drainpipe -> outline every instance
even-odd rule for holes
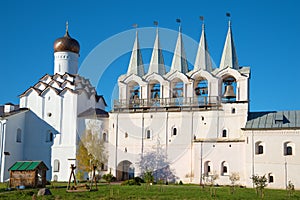
[[[142,113],[142,135],[141,133],[142,141],[141,154],[143,158],[144,146],[144,113]]]
[[[200,186],[204,185],[203,184],[202,175],[203,168],[202,170],[203,166],[203,143],[201,140],[200,158]]]
[[[193,178],[192,176],[193,172],[193,145],[194,141],[192,140],[194,140],[194,136],[193,119],[194,112],[192,112],[191,123],[191,153],[190,157],[191,156],[190,171],[190,182],[192,182]]]
[[[117,162],[118,158],[117,160],[118,152],[118,121],[119,113],[117,114],[116,125],[116,134],[115,149],[115,173],[116,171],[115,175],[118,179],[119,178],[118,175],[118,164]]]
[[[255,157],[254,158],[255,153],[255,149],[254,138],[254,134],[252,129],[251,133],[252,139],[252,177],[254,175],[255,171],[254,161]],[[253,186],[254,189],[254,184],[252,180]]]

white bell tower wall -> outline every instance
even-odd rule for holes
[[[71,52],[55,52],[54,55],[54,74],[56,74],[57,73],[62,75],[66,73],[66,72],[72,74],[77,74],[78,70],[78,59],[79,55],[75,53]]]

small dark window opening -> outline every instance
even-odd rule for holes
[[[274,178],[273,175],[269,175],[269,183],[273,183],[274,182]]]
[[[231,113],[234,114],[236,113],[236,109],[234,108],[232,108]]]
[[[173,134],[174,136],[177,135],[177,128],[173,128]]]
[[[211,172],[211,168],[208,164],[207,168],[207,172],[210,173]]]
[[[146,138],[149,139],[151,138],[151,131],[149,130],[147,130],[147,133]]]
[[[227,170],[227,166],[223,166],[223,173],[227,173],[228,171]]]
[[[222,133],[222,137],[227,137],[227,130],[224,129]]]
[[[50,136],[50,142],[53,142],[53,133],[51,131]]]
[[[105,133],[103,133],[103,141],[106,142],[107,142],[107,134]]]
[[[258,154],[263,154],[263,147],[264,146],[260,145],[258,147]]]
[[[286,155],[292,155],[292,147],[290,146],[289,145],[286,149]]]

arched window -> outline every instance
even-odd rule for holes
[[[172,136],[176,136],[178,133],[178,131],[176,127],[173,127],[172,130]]]
[[[17,130],[16,141],[17,143],[21,143],[22,141],[22,131],[19,127]]]
[[[285,142],[284,145],[284,154],[285,156],[294,155],[295,154],[294,150],[295,152],[295,144],[291,142]]]
[[[54,164],[53,171],[55,172],[59,172],[60,168],[60,161],[56,159],[55,161],[54,159]]]
[[[227,162],[225,161],[223,161],[221,165],[221,172],[222,176],[230,175],[229,174],[229,167]]]
[[[46,142],[53,142],[53,133],[51,131],[47,131],[46,134]]]
[[[209,161],[206,161],[204,164],[204,175],[206,176],[211,175],[213,170],[212,165],[213,164]]]
[[[222,137],[227,137],[227,130],[225,129],[223,129],[222,133]]]
[[[58,176],[56,175],[53,176],[53,181],[58,181]]]
[[[258,155],[264,154],[264,148],[265,144],[263,142],[259,141],[260,142],[256,142],[255,145],[255,153]]]
[[[103,141],[106,142],[107,142],[107,133],[105,131],[102,136]]]

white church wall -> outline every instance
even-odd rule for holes
[[[9,178],[9,172],[8,170],[16,161],[23,160],[24,152],[24,145],[26,136],[25,127],[25,118],[26,112],[22,112],[8,117],[7,120],[1,120],[1,130],[1,161],[0,159],[1,165],[0,164],[1,170],[0,179],[1,183]],[[4,138],[4,142],[2,141]]]
[[[245,178],[244,171],[245,168],[244,163],[245,159],[244,154],[245,153],[244,146],[244,142],[215,142],[211,141],[209,142],[198,142],[194,144],[194,174],[193,183],[199,184],[200,182],[205,183],[205,180],[201,179],[203,175],[206,177],[213,174],[218,174],[219,178],[216,181],[217,184],[224,185],[229,185],[230,183],[229,177],[233,172],[238,173],[240,177],[239,184],[244,185],[246,177]],[[227,163],[227,171],[226,174],[223,170],[223,163]],[[208,161],[210,164],[210,172],[208,172],[207,165]]]
[[[24,155],[23,160],[41,160],[46,164],[49,169],[47,172],[47,179],[50,180],[51,178],[51,156],[52,156],[51,152],[51,148],[53,144],[53,140],[55,140],[56,136],[59,135],[57,130],[50,124],[49,124],[42,119],[34,113],[30,111],[26,113],[26,117],[25,121],[26,127],[25,131],[26,133],[26,137],[24,141],[24,149],[23,147]],[[52,134],[52,140],[49,135],[50,134]]]
[[[300,157],[296,155],[298,155],[298,148],[300,145],[300,134],[299,130],[283,130],[263,130],[245,131],[245,136],[247,137],[246,152],[245,157],[250,159],[246,159],[246,173],[250,178],[253,174],[263,176],[261,175],[266,175],[269,179],[269,175],[273,176],[273,182],[268,183],[269,187],[276,188],[285,189],[289,180],[295,185],[295,189],[300,188],[300,177],[295,175],[300,167]],[[286,155],[286,148],[285,144],[292,144],[292,155]],[[258,147],[260,144],[263,147],[262,152],[258,152]],[[253,181],[247,180],[247,185],[251,186]],[[270,140],[270,135],[272,137]]]
[[[43,110],[43,114],[42,118],[54,128],[58,131],[60,131],[61,117],[62,113],[61,112],[61,99],[62,97],[57,94],[53,89],[50,89],[43,93],[43,95],[41,96],[43,103],[43,108],[39,110]]]

